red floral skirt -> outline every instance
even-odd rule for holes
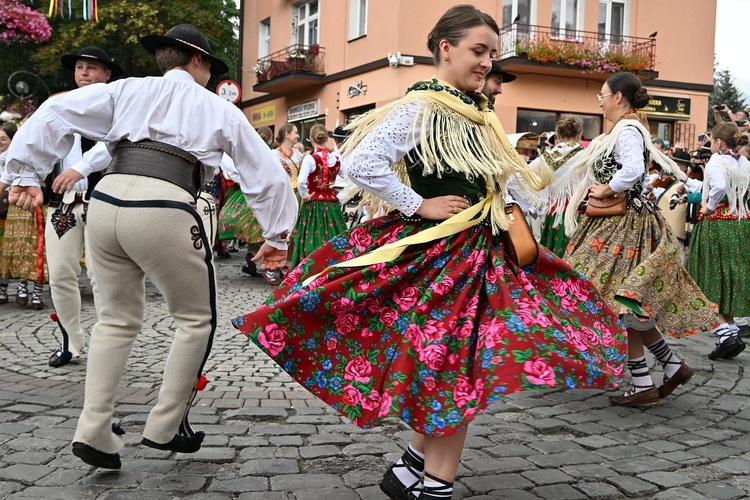
[[[233,319],[234,324],[303,386],[362,428],[374,427],[382,417],[397,416],[421,434],[447,437],[466,425],[492,401],[515,391],[553,388],[614,388],[622,382],[627,349],[626,334],[611,309],[603,302],[593,285],[544,248],[536,265],[520,268],[508,260],[500,241],[486,225],[479,225],[444,239],[407,248],[402,255],[390,263],[328,271],[303,287],[304,278],[324,271],[329,265],[347,260],[434,225],[430,222],[410,223],[394,214],[368,222],[334,237],[287,275],[281,285],[256,312]]]

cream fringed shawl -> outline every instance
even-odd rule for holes
[[[750,183],[750,163],[744,156],[740,155],[738,160],[729,155],[719,154],[714,154],[706,166],[706,170],[710,167],[715,167],[722,170],[726,179],[725,195],[728,203],[728,213],[737,216],[742,219],[748,217],[748,212],[746,204],[746,200]],[[711,187],[708,179],[703,181],[702,192],[702,202],[707,203]]]
[[[481,177],[485,179],[488,197],[492,195],[491,218],[493,234],[509,227],[510,222],[505,213],[504,195],[509,178],[513,176],[519,177],[525,181],[521,186],[529,197],[552,181],[552,172],[544,169],[539,175],[533,171],[510,143],[496,114],[487,104],[487,99],[482,95],[478,104],[465,94],[444,82],[434,79],[413,84],[405,97],[359,117],[345,128],[353,131],[342,147],[342,156],[346,156],[395,108],[404,104],[417,103],[421,112],[416,114],[410,130],[416,146],[414,153],[423,165],[423,175],[436,174],[439,178],[446,167],[456,172],[463,173],[470,179]],[[404,184],[410,185],[405,161],[402,157],[392,168]],[[378,209],[384,202],[366,193],[364,203],[370,203],[372,209]],[[415,130],[420,130],[418,138]]]
[[[644,138],[644,144],[652,160],[661,166],[664,172],[683,182],[687,180],[686,174],[682,172],[673,160],[653,146],[648,129],[637,119],[620,119],[608,134],[602,134],[593,140],[578,161],[565,178],[555,182],[549,193],[548,204],[545,208],[549,210],[554,207],[563,207],[568,202],[565,214],[565,227],[566,235],[572,236],[578,225],[578,208],[586,197],[589,189],[598,183],[594,175],[594,165],[597,160],[605,158],[613,152],[620,132],[627,126],[632,126],[638,129]]]

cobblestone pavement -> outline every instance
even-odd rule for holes
[[[211,384],[199,396],[190,418],[195,427],[208,433],[202,449],[194,455],[173,454],[139,446],[141,429],[154,401],[173,326],[158,292],[149,286],[146,323],[132,353],[119,393],[116,414],[127,432],[122,471],[97,471],[71,455],[70,444],[82,403],[85,360],[59,369],[47,368],[47,358],[57,345],[55,324],[48,317],[50,310],[36,312],[12,303],[0,306],[0,498],[111,499],[147,499],[336,500],[384,498],[376,485],[388,465],[398,458],[410,432],[396,419],[377,429],[364,432],[329,409],[296,384],[228,325],[231,316],[255,307],[271,289],[260,280],[240,274],[238,256],[218,263],[220,302],[219,330],[206,371]],[[471,425],[453,498],[492,499],[575,499],[582,498],[725,499],[750,498],[750,380],[743,377],[750,364],[750,352],[732,361],[711,362],[705,356],[714,341],[705,333],[671,343],[697,372],[695,379],[658,406],[644,411],[610,406],[604,393],[593,391],[559,390],[514,394],[492,407]],[[94,319],[90,289],[84,289],[84,327],[89,331]]]

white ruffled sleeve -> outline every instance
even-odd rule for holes
[[[412,189],[401,182],[391,167],[416,146],[420,133],[419,124],[412,134],[412,125],[416,119],[418,125],[421,112],[421,105],[417,103],[409,103],[396,107],[368,134],[359,143],[352,152],[346,155],[342,160],[343,167],[352,182],[368,192],[382,199],[407,216],[413,215],[421,206],[423,199]]]
[[[727,181],[724,167],[721,164],[722,162],[720,154],[713,154],[705,168],[705,176],[709,186],[707,205],[708,209],[715,210],[725,197],[727,192]]]
[[[646,166],[644,160],[644,152],[645,150],[644,139],[640,132],[635,128],[631,126],[627,126],[621,131],[616,143],[614,151],[616,159],[623,167],[615,173],[612,179],[609,183],[610,188],[616,192],[625,192],[634,186],[646,173]]]
[[[297,188],[300,195],[301,199],[305,200],[309,198],[308,181],[308,176],[316,170],[316,162],[312,155],[306,155],[302,161],[298,176],[298,183]]]

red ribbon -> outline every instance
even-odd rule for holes
[[[40,284],[44,284],[44,220],[41,206],[36,208],[35,212],[37,224],[38,237],[37,252],[37,274],[38,278],[37,280]]]

